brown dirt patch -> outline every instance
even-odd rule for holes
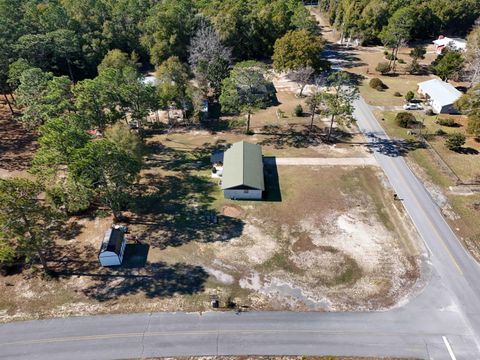
[[[18,122],[14,120],[5,104],[0,103],[0,168],[9,171],[21,171],[30,167],[33,156],[37,146],[36,139],[37,137],[35,133],[26,129]]]
[[[295,252],[309,251],[314,250],[319,248],[312,242],[312,240],[308,234],[304,233],[302,233],[299,237],[297,241],[293,244],[292,249]]]
[[[223,207],[222,205],[221,212],[222,214],[228,217],[238,218],[242,218],[245,216],[245,212],[240,206],[232,205],[224,205]]]

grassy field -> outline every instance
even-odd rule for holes
[[[359,47],[348,52],[349,63],[345,70],[351,73],[358,75],[360,79],[363,79],[360,84],[360,92],[368,104],[379,106],[399,106],[405,103],[404,95],[409,91],[417,92],[417,83],[431,79],[432,75],[411,75],[406,72],[407,64],[412,61],[409,55],[411,48],[401,48],[399,54],[399,59],[403,59],[405,64],[397,63],[396,70],[396,74],[382,75],[375,70],[376,66],[381,62],[388,62],[385,57],[383,47]],[[386,87],[383,91],[379,91],[370,87],[369,82],[373,77],[380,78]],[[435,59],[432,46],[429,46],[425,59],[420,61],[420,65],[427,66]],[[394,96],[397,91],[402,96]]]
[[[188,151],[191,155],[205,153],[205,156],[209,157],[212,147],[221,146],[226,146],[235,142],[244,140],[249,142],[261,144],[264,156],[295,157],[364,157],[368,155],[362,145],[363,139],[359,134],[350,134],[346,135],[345,141],[339,143],[334,146],[326,145],[323,141],[323,133],[316,128],[312,133],[306,128],[300,125],[293,125],[291,126],[265,129],[253,135],[246,135],[241,131],[234,132],[230,131],[210,132],[205,130],[181,132],[181,131],[153,136],[148,140],[160,143],[166,146],[170,149],[174,149],[180,151]]]
[[[427,138],[430,145],[443,160],[446,163],[439,166],[447,166],[446,172],[450,170],[463,182],[468,183],[472,183],[475,177],[480,175],[480,143],[474,137],[468,137],[466,143],[460,152],[450,151],[445,145],[445,136],[432,136]],[[422,123],[424,127],[421,131],[424,134],[435,134],[440,130],[446,133],[460,132],[465,134],[466,123],[467,119],[463,116],[442,115],[440,116],[427,116],[422,112],[413,112],[418,121]],[[377,112],[376,116],[383,119],[382,124],[391,136],[414,141],[416,136],[408,134],[409,129],[400,128],[396,125],[395,120],[396,112]],[[455,120],[457,126],[453,127],[441,126],[436,121],[443,118],[450,118]],[[447,185],[443,182],[442,185]]]

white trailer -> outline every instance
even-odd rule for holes
[[[122,264],[125,249],[126,245],[125,233],[122,229],[110,228],[105,234],[99,253],[99,261],[102,266],[117,266]]]

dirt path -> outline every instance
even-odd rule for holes
[[[299,157],[285,158],[275,158],[265,158],[264,160],[266,164],[271,164],[275,161],[276,165],[311,166],[378,166],[378,165],[374,157],[362,157],[340,158],[303,158]]]

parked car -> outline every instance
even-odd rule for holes
[[[403,106],[404,110],[422,110],[423,108],[420,104],[414,103],[408,103]]]

